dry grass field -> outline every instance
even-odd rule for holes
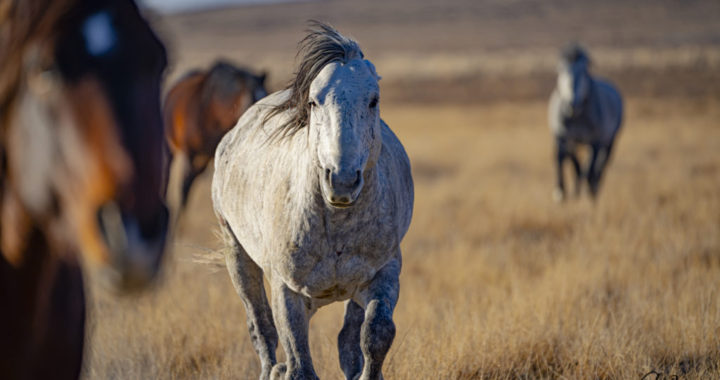
[[[639,379],[654,370],[646,379],[720,379],[720,58],[720,32],[705,15],[719,10],[718,2],[656,3],[678,7],[679,22],[648,2],[649,20],[638,18],[619,1],[593,2],[587,6],[602,18],[625,11],[641,25],[617,21],[603,33],[594,30],[579,36],[598,47],[598,69],[616,81],[627,97],[625,123],[598,200],[592,203],[587,196],[558,205],[552,201],[553,173],[551,140],[546,123],[546,98],[552,86],[551,58],[567,30],[578,32],[577,21],[558,22],[582,10],[545,9],[544,2],[531,2],[537,9],[529,14],[518,2],[483,2],[477,13],[458,11],[475,3],[456,0],[430,9],[400,12],[398,29],[422,30],[423,22],[432,31],[463,34],[473,19],[506,40],[511,50],[496,51],[501,42],[484,34],[467,52],[451,44],[435,56],[441,64],[403,76],[402,59],[420,55],[421,45],[400,31],[395,40],[377,35],[391,24],[382,14],[347,1],[253,7],[196,15],[175,15],[159,21],[175,39],[176,74],[190,66],[208,62],[215,52],[247,63],[277,58],[276,86],[286,81],[304,18],[327,18],[359,40],[383,77],[381,114],[402,140],[412,161],[416,195],[414,219],[402,246],[404,255],[400,298],[395,314],[397,335],[384,367],[385,379]],[[92,286],[85,378],[92,379],[254,379],[260,366],[248,338],[243,307],[223,267],[195,263],[194,257],[209,257],[221,248],[209,197],[209,172],[193,188],[189,209],[180,223],[158,286],[138,298],[116,297]],[[341,379],[335,343],[342,321],[342,304],[322,308],[311,321],[310,341],[316,370],[322,379]],[[553,27],[523,39],[516,35],[501,36],[504,29],[542,25],[533,15],[548,21]],[[467,62],[482,56],[497,64],[474,69]],[[529,46],[540,46],[535,54],[518,55]],[[528,59],[542,69],[521,68]],[[378,24],[377,30],[365,27],[364,18]],[[263,46],[263,33],[278,44]],[[427,42],[440,44],[441,38],[431,33]],[[393,59],[394,45],[407,49]],[[224,49],[237,40],[237,53]],[[492,22],[503,16],[510,24]],[[502,62],[517,69],[504,71]],[[639,27],[653,24],[654,32]],[[411,0],[397,2],[410,8]]]

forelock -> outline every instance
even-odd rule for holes
[[[297,55],[299,59],[295,77],[287,88],[291,93],[288,99],[270,111],[266,120],[284,111],[293,112],[288,122],[281,126],[276,132],[284,136],[292,135],[307,125],[310,108],[308,100],[310,85],[324,67],[330,63],[335,62],[346,63],[354,59],[362,59],[364,56],[357,42],[341,34],[334,28],[328,24],[312,20],[309,24],[308,35],[300,41]]]

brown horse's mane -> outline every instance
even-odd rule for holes
[[[27,78],[27,66],[28,53],[36,54],[32,59],[43,60],[35,63],[49,66],[52,62],[56,34],[65,28],[63,24],[79,0],[0,0],[0,63],[0,126],[0,213],[2,213],[2,225],[0,229],[0,254],[17,259],[13,256],[27,238],[26,234],[34,228],[26,211],[18,202],[9,187],[13,180],[7,170],[8,159],[7,154],[7,135],[13,115],[15,106]]]
[[[53,52],[53,37],[62,26],[63,21],[78,0],[0,0],[0,62],[3,62],[0,66],[0,131],[4,132],[14,100],[17,96],[24,76],[23,67],[25,56],[29,47],[33,46],[39,49],[38,53],[44,58],[48,58]]]

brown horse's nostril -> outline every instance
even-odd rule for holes
[[[98,225],[110,249],[114,251],[122,251],[128,249],[131,242],[128,241],[128,226],[131,224],[137,226],[138,238],[151,243],[164,242],[167,233],[169,216],[167,208],[163,205],[157,211],[153,216],[141,221],[134,216],[128,215],[123,212],[117,203],[113,202],[108,202],[99,208],[97,215]]]
[[[99,208],[97,215],[99,229],[108,249],[110,266],[105,267],[106,280],[113,289],[121,291],[132,291],[141,289],[148,285],[157,274],[163,254],[168,227],[168,212],[164,206],[160,208],[151,216],[147,216],[145,220],[138,220],[136,213],[128,213],[120,208],[120,205],[114,202],[110,202]]]

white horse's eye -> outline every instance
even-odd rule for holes
[[[375,97],[370,101],[369,106],[371,108],[375,108],[377,106],[378,102],[378,98],[376,97]]]
[[[308,105],[311,107],[309,108],[313,108],[317,106],[316,102],[314,100],[310,100],[308,103]]]

